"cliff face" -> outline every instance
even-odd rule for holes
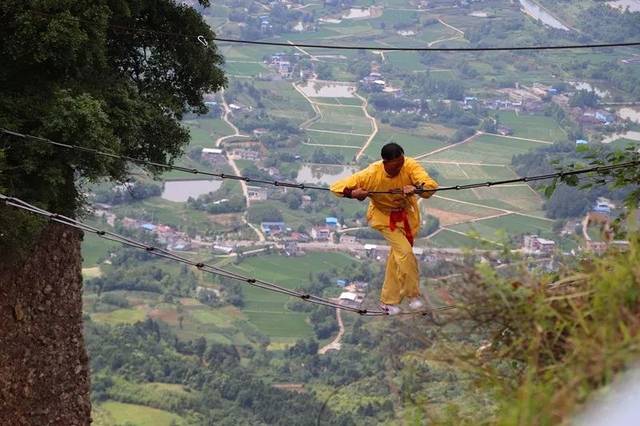
[[[90,423],[91,406],[90,401],[90,375],[87,355],[84,344],[82,321],[82,287],[80,242],[82,238],[82,232],[57,224],[50,224],[44,230],[28,255],[20,265],[6,265],[0,258],[0,425],[82,425]]]

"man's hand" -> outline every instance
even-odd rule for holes
[[[403,191],[404,195],[412,195],[415,193],[416,187],[412,185],[406,185],[403,187]]]
[[[360,188],[356,188],[358,189],[353,189],[351,193],[351,197],[354,198],[359,199],[357,200],[362,201],[367,198],[369,194],[367,190]]]

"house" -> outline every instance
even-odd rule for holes
[[[150,223],[145,223],[141,225],[141,229],[142,228],[147,231],[152,232],[156,230],[156,225],[154,225]]]
[[[302,200],[301,207],[303,208],[307,206],[311,205],[312,200],[310,196],[305,194],[306,195],[302,195]]]
[[[292,241],[302,242],[306,242],[310,240],[310,236],[304,233],[293,231],[295,232],[291,232],[290,237]]]
[[[325,222],[326,226],[327,226],[332,229],[334,229],[339,225],[338,220],[337,218],[333,217],[326,217]]]
[[[229,158],[233,160],[242,160],[257,161],[261,159],[261,156],[259,150],[241,149],[235,149],[229,154]]]
[[[268,193],[266,188],[262,187],[248,186],[247,189],[249,201],[262,201],[267,200],[268,196]]]
[[[283,222],[262,222],[260,226],[261,226],[261,230],[266,234],[271,236],[276,235],[283,233],[286,229],[285,223]]]
[[[583,139],[577,139],[576,141],[576,145],[587,145],[588,143],[588,141]]]
[[[226,254],[230,254],[234,249],[233,247],[225,246],[216,244],[212,247],[214,251],[218,251],[222,252]]]
[[[506,126],[502,125],[498,125],[496,129],[496,132],[501,135],[506,136],[512,135],[513,134],[513,130],[510,128]]]
[[[537,235],[525,235],[524,238],[523,248],[523,252],[529,254],[551,254],[555,251],[556,245],[555,241],[550,240],[538,237]]]
[[[603,199],[601,196],[596,202],[593,208],[593,211],[600,213],[609,214],[611,213],[611,204],[607,201],[609,200]]]
[[[332,230],[327,227],[313,227],[311,231],[311,235],[314,240],[329,240],[329,239],[331,235],[331,231]]]
[[[362,293],[350,292],[342,292],[339,297],[340,303],[341,305],[353,307],[358,308],[364,299],[364,295]]]
[[[346,280],[341,279],[337,279],[336,281],[336,285],[343,288],[346,286]]]
[[[615,122],[615,116],[609,112],[600,110],[595,112],[595,118],[600,122],[606,124],[610,124],[614,122]]]
[[[353,285],[359,291],[363,291],[365,290],[369,287],[369,283],[368,282],[358,281],[354,281],[349,285]]]
[[[206,160],[210,162],[219,164],[226,163],[226,158],[222,149],[212,148],[202,148],[201,155],[202,159]]]

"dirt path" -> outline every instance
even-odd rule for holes
[[[351,133],[339,131],[335,131],[318,129],[311,129],[307,128],[306,131],[317,132],[322,133],[335,134],[359,136],[367,137],[370,136],[369,134]]]
[[[476,132],[476,133],[468,138],[460,142],[455,143],[426,153],[414,157],[414,159],[418,160],[438,153],[461,145],[467,143],[473,139],[477,136],[483,134],[483,132],[477,131]]]
[[[361,96],[354,92],[354,96],[355,96],[363,101],[362,109],[366,117],[371,121],[372,125],[372,132],[368,139],[360,150],[356,155],[355,160],[356,158],[356,162],[365,151],[378,132],[378,127],[375,118],[369,115],[367,109],[368,103],[367,99]]]
[[[495,134],[491,133],[491,134],[482,132],[485,134],[496,137],[510,139],[521,140],[539,143],[544,144],[553,144],[553,142],[551,141],[527,138],[512,136],[503,135]]]
[[[318,350],[318,354],[324,355],[328,350],[334,350],[339,351],[341,348],[341,340],[343,336],[345,331],[343,322],[341,316],[341,310],[336,308],[336,315],[339,327],[339,331],[337,335],[332,342],[331,342]]]
[[[447,23],[440,18],[438,18],[438,22],[450,29],[451,29],[459,33],[460,35],[460,36],[464,37],[465,33],[460,29],[453,26]]]
[[[224,89],[221,92],[221,97],[224,110],[223,121],[229,125],[233,129],[234,133],[231,135],[223,136],[217,139],[215,143],[216,147],[220,147],[227,139],[240,137],[249,138],[249,136],[241,134],[239,130],[229,119],[229,115],[231,111],[224,97]],[[250,206],[250,202],[247,183],[245,181],[239,180],[240,183],[244,197],[245,197],[247,209],[242,216],[243,222],[255,232],[260,242],[266,241],[264,234],[256,227],[247,220],[247,214]],[[235,161],[227,156],[228,165],[230,165],[234,173],[239,176],[242,175]]]

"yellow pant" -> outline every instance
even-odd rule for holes
[[[389,227],[385,227],[377,229],[387,241],[391,248],[387,261],[385,277],[380,299],[382,303],[389,304],[399,304],[404,297],[415,297],[420,296],[419,283],[419,272],[417,260],[412,250],[412,247],[406,238],[402,227],[401,226],[391,231]]]

